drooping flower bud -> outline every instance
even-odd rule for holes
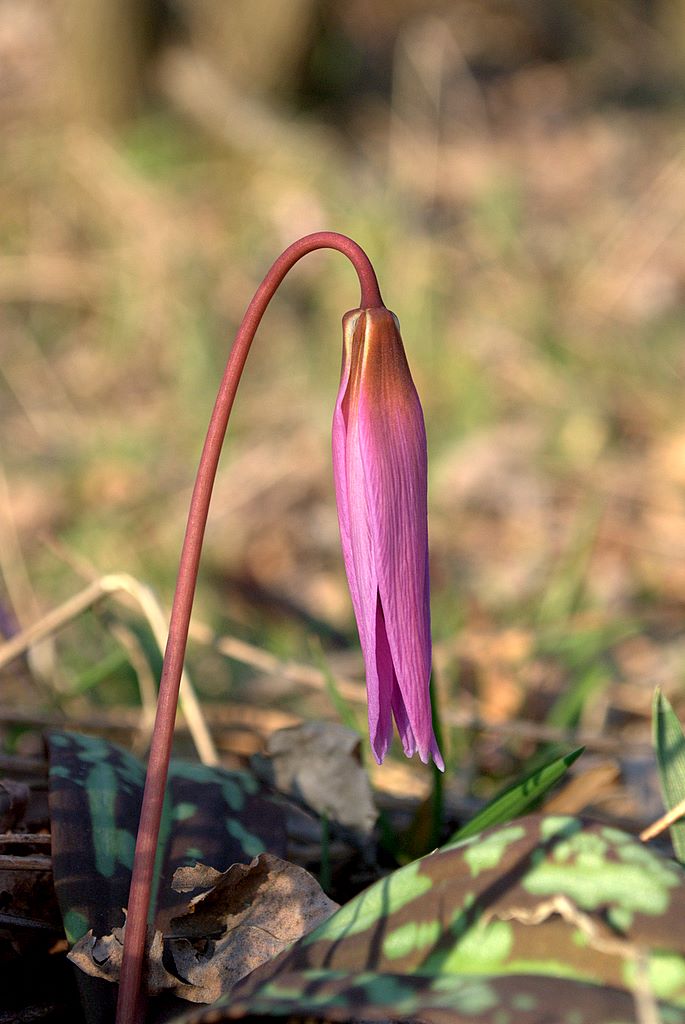
[[[407,757],[417,752],[426,764],[431,757],[440,769],[445,767],[433,733],[429,690],[431,657],[427,521],[427,461],[425,428],[422,410],[405,355],[396,317],[382,306],[348,312],[343,319],[343,357],[341,381],[333,419],[333,464],[343,555],[365,663],[371,745],[377,761],[381,763],[391,742],[393,715]]]

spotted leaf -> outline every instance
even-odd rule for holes
[[[92,929],[95,935],[104,936],[123,924],[122,908],[126,906],[145,774],[143,764],[124,749],[103,739],[56,731],[49,736],[52,855],[55,886],[70,944]],[[285,851],[285,825],[282,809],[250,774],[172,760],[161,827],[156,875],[156,926],[164,931],[170,919],[183,908],[183,898],[172,889],[171,882],[175,869],[201,861],[223,870],[236,861],[248,863],[264,850],[282,856]]]
[[[184,1024],[205,1024],[238,1018],[302,1017],[335,1021],[396,1019],[478,1024],[540,1024],[551,1021],[569,1024],[633,1024],[649,1019],[685,1024],[685,872],[676,864],[661,857],[619,830],[570,818],[530,816],[448,846],[401,869],[367,889],[311,933],[237,985],[227,1006],[217,1005],[184,1018]]]

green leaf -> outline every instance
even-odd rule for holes
[[[553,986],[545,976],[451,975],[440,979],[440,985],[429,977],[368,971],[350,974],[322,969],[290,974],[280,974],[246,1002],[227,997],[225,1001],[175,1020],[173,1024],[219,1024],[248,1016],[250,1024],[277,1019],[299,1024],[303,1021],[356,1022],[362,1012],[375,1021],[420,1020],[432,1024],[546,1024],[563,1021],[580,1024],[641,1024],[646,1019],[635,1017],[635,996],[618,988],[593,985],[566,978],[554,978]],[[654,1010],[663,1024],[685,1024],[685,1011],[671,1004],[655,1003]]]
[[[361,727],[356,713],[352,706],[340,691],[337,679],[331,668],[319,638],[310,638],[310,651],[312,658],[323,675],[327,693],[342,724],[362,737],[365,730]]]
[[[68,699],[81,696],[93,689],[105,680],[109,679],[116,673],[130,666],[129,658],[123,650],[114,650],[82,672],[74,679],[64,695]]]
[[[536,652],[542,656],[551,656],[566,668],[568,679],[560,694],[554,702],[546,718],[547,723],[562,728],[574,728],[588,708],[607,687],[613,678],[608,653],[615,644],[635,634],[637,629],[632,622],[619,621],[599,628],[567,631],[552,628],[539,636],[536,645]]]
[[[123,923],[122,907],[126,907],[145,775],[144,765],[123,748],[99,738],[64,732],[51,732],[48,737],[50,760],[50,797],[52,860],[55,887],[68,939],[73,944],[91,928],[97,936],[107,935]],[[174,870],[200,861],[222,870],[235,862],[249,862],[258,853],[267,850],[283,857],[286,845],[284,811],[249,773],[221,769],[173,759],[170,766],[157,854],[155,884],[157,914],[169,915],[182,898],[170,888]]]
[[[451,836],[448,845],[470,837],[494,825],[504,824],[518,817],[555,784],[584,751],[585,747],[580,747],[570,753],[556,758],[530,773],[521,780],[508,787],[494,798],[465,825]]]
[[[356,897],[328,920],[241,981],[225,1000],[183,1017],[184,1024],[214,1024],[239,1018],[264,1019],[293,1016],[337,1021],[417,1018],[444,1024],[536,1024],[559,1020],[559,1006],[564,1007],[564,1019],[579,1024],[636,1024],[635,999],[647,997],[655,1020],[685,1024],[685,871],[617,829],[564,816],[531,816],[487,831],[401,868]]]
[[[685,737],[679,721],[670,703],[658,687],[653,700],[653,737],[659,774],[661,791],[666,808],[671,809],[685,798]],[[679,861],[685,864],[685,820],[682,819],[670,826],[670,834],[676,856]]]

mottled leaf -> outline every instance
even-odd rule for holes
[[[661,790],[665,806],[669,810],[685,799],[685,737],[679,721],[670,703],[661,690],[656,689],[653,705],[653,736]],[[670,826],[670,834],[676,856],[681,863],[685,863],[685,820],[682,819]]]
[[[577,1024],[613,1024],[651,1020],[685,1022],[685,872],[676,864],[661,857],[617,829],[568,817],[532,816],[484,832],[405,866],[359,895],[315,931],[238,984],[227,1007],[220,1006],[184,1018],[190,1024],[243,1017],[303,1015],[334,1020],[418,1017],[423,1021],[477,1021],[481,1024],[539,1024],[562,1021]]]
[[[402,1021],[420,1024],[647,1024],[685,1024],[685,1009],[645,997],[652,1016],[647,1018],[635,995],[623,989],[580,982],[568,978],[527,975],[445,975],[438,979],[428,976],[372,972],[346,973],[322,969],[280,974],[247,999],[233,996],[227,1001],[176,1019],[174,1024],[221,1024],[225,1021],[240,1019],[255,1024],[271,1019],[287,1019],[290,1024],[313,1020],[352,1023]]]
[[[105,936],[123,924],[122,908],[126,906],[144,781],[144,765],[121,747],[98,738],[68,733],[51,733],[48,739],[50,758],[50,797],[53,873],[67,936],[71,944],[92,929],[96,936]],[[164,931],[170,919],[182,909],[185,900],[170,887],[175,869],[201,860],[221,870],[238,861],[248,862],[263,851],[285,854],[285,829],[281,806],[265,793],[253,775],[172,760],[160,834],[157,870],[158,892],[155,926]]]
[[[505,824],[521,815],[537,800],[541,797],[560,779],[583,752],[585,748],[581,747],[568,754],[554,759],[533,771],[497,795],[465,825],[456,832],[448,842],[453,843],[471,837],[494,825]]]

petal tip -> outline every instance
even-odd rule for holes
[[[425,764],[429,764],[431,759],[440,772],[445,773],[445,767],[444,761],[435,739],[433,738],[428,749],[424,748],[419,748],[419,754],[421,761]]]
[[[390,744],[390,737],[387,735],[381,735],[377,732],[374,738],[371,742],[371,747],[375,761],[378,765],[382,764],[387,754]]]

